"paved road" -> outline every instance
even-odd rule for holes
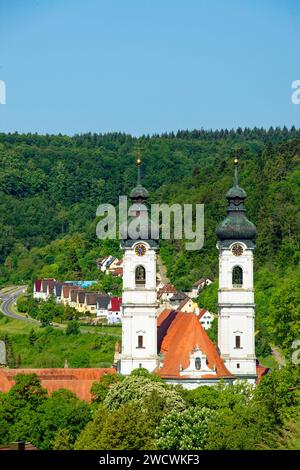
[[[2,303],[0,306],[0,311],[5,315],[11,318],[16,319],[30,323],[39,323],[38,321],[31,318],[28,318],[23,315],[16,313],[15,312],[12,307],[18,297],[23,294],[26,290],[27,286],[18,286],[6,289],[0,291],[0,300]]]

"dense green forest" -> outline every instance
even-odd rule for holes
[[[100,277],[94,260],[107,254],[120,255],[118,241],[99,241],[95,234],[97,206],[101,203],[118,203],[118,196],[129,193],[137,178],[134,160],[139,147],[143,158],[142,181],[150,193],[150,202],[183,203],[205,203],[205,245],[201,251],[185,251],[183,241],[174,240],[162,242],[160,252],[171,280],[181,289],[188,287],[200,277],[207,276],[217,281],[218,265],[215,228],[226,212],[225,194],[233,182],[232,147],[237,144],[242,150],[239,172],[241,184],[249,195],[246,201],[247,215],[257,226],[257,247],[255,253],[255,265],[258,347],[267,354],[267,345],[271,342],[277,344],[287,353],[291,352],[292,341],[300,337],[299,287],[300,269],[299,235],[300,129],[259,129],[246,129],[211,131],[180,131],[176,133],[135,138],[124,134],[90,134],[67,136],[0,134],[0,157],[1,161],[0,188],[0,218],[2,229],[0,235],[0,284],[30,282],[37,276],[55,276],[58,280]],[[202,305],[216,311],[217,282],[202,293],[199,300]]]

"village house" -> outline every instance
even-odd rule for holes
[[[110,301],[110,304],[108,310],[108,315],[107,320],[108,324],[116,324],[121,323],[122,319],[121,318],[121,312],[122,298],[120,297],[112,297]]]
[[[185,293],[180,291],[177,291],[169,300],[170,307],[177,310],[181,302],[185,300],[187,297]]]
[[[188,297],[187,297],[183,300],[182,300],[177,309],[180,311],[188,313],[198,313],[199,309],[198,304]]]
[[[157,296],[158,300],[162,303],[164,302],[168,302],[173,295],[177,292],[176,287],[171,284],[170,283],[165,285],[160,289],[159,290]]]
[[[68,305],[69,303],[70,290],[73,288],[74,288],[74,286],[70,284],[67,284],[62,286],[61,299],[61,303],[62,301],[63,305]],[[78,287],[77,288],[78,290]]]
[[[84,313],[85,311],[84,307],[85,303],[85,299],[86,291],[84,290],[80,290],[82,291],[77,291],[76,305],[75,308],[79,313]]]
[[[192,289],[188,291],[186,291],[186,293],[189,297],[194,298],[198,296],[200,292],[205,286],[208,286],[213,283],[212,282],[209,278],[201,278],[193,284]]]
[[[34,281],[33,297],[36,299],[40,299],[45,301],[50,295],[53,295],[54,285],[56,281],[55,279],[50,278],[48,279],[39,279]]]
[[[108,312],[111,299],[110,296],[106,295],[99,295],[97,299],[96,310],[96,316],[100,318],[104,318],[107,319],[108,317]]]
[[[102,294],[95,292],[87,292],[85,295],[84,307],[84,311],[96,315],[97,311],[97,301],[99,297]]]
[[[69,294],[68,305],[73,308],[76,308],[77,302],[78,293],[82,290],[81,288],[77,286],[73,286],[69,291]]]
[[[57,303],[61,303],[62,289],[62,288],[64,284],[61,282],[56,281],[54,284],[54,287],[53,294]]]
[[[214,319],[214,315],[210,312],[205,309],[201,309],[199,312],[198,317],[199,320],[204,329],[207,330],[211,328],[212,323]]]
[[[123,274],[123,268],[121,267],[117,267],[113,269],[114,270],[109,271],[112,275],[118,277],[122,278]]]

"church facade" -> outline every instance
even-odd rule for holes
[[[158,241],[151,239],[150,233],[146,236],[132,239],[128,237],[120,242],[124,253],[123,270],[123,299],[122,346],[117,367],[120,373],[127,375],[137,368],[144,368],[159,375],[168,383],[179,384],[191,389],[203,384],[212,385],[221,380],[232,383],[239,379],[244,379],[254,384],[262,371],[256,360],[254,338],[254,318],[253,251],[255,247],[256,228],[247,218],[245,212],[246,193],[238,184],[237,160],[235,160],[234,184],[226,196],[228,203],[227,216],[218,226],[216,231],[219,256],[218,329],[218,347],[211,341],[195,314],[168,309],[158,313],[156,282],[156,260],[158,249]],[[147,214],[148,191],[141,185],[140,160],[137,160],[138,180],[130,195],[134,215]]]

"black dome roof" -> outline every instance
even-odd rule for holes
[[[229,215],[217,226],[216,233],[218,240],[222,241],[225,240],[251,240],[255,239],[256,235],[256,228],[254,224],[246,217],[244,213],[234,213]]]
[[[134,187],[130,193],[130,198],[133,200],[144,199],[142,200],[148,199],[149,195],[148,191],[142,186],[141,185],[137,185],[135,188]]]

